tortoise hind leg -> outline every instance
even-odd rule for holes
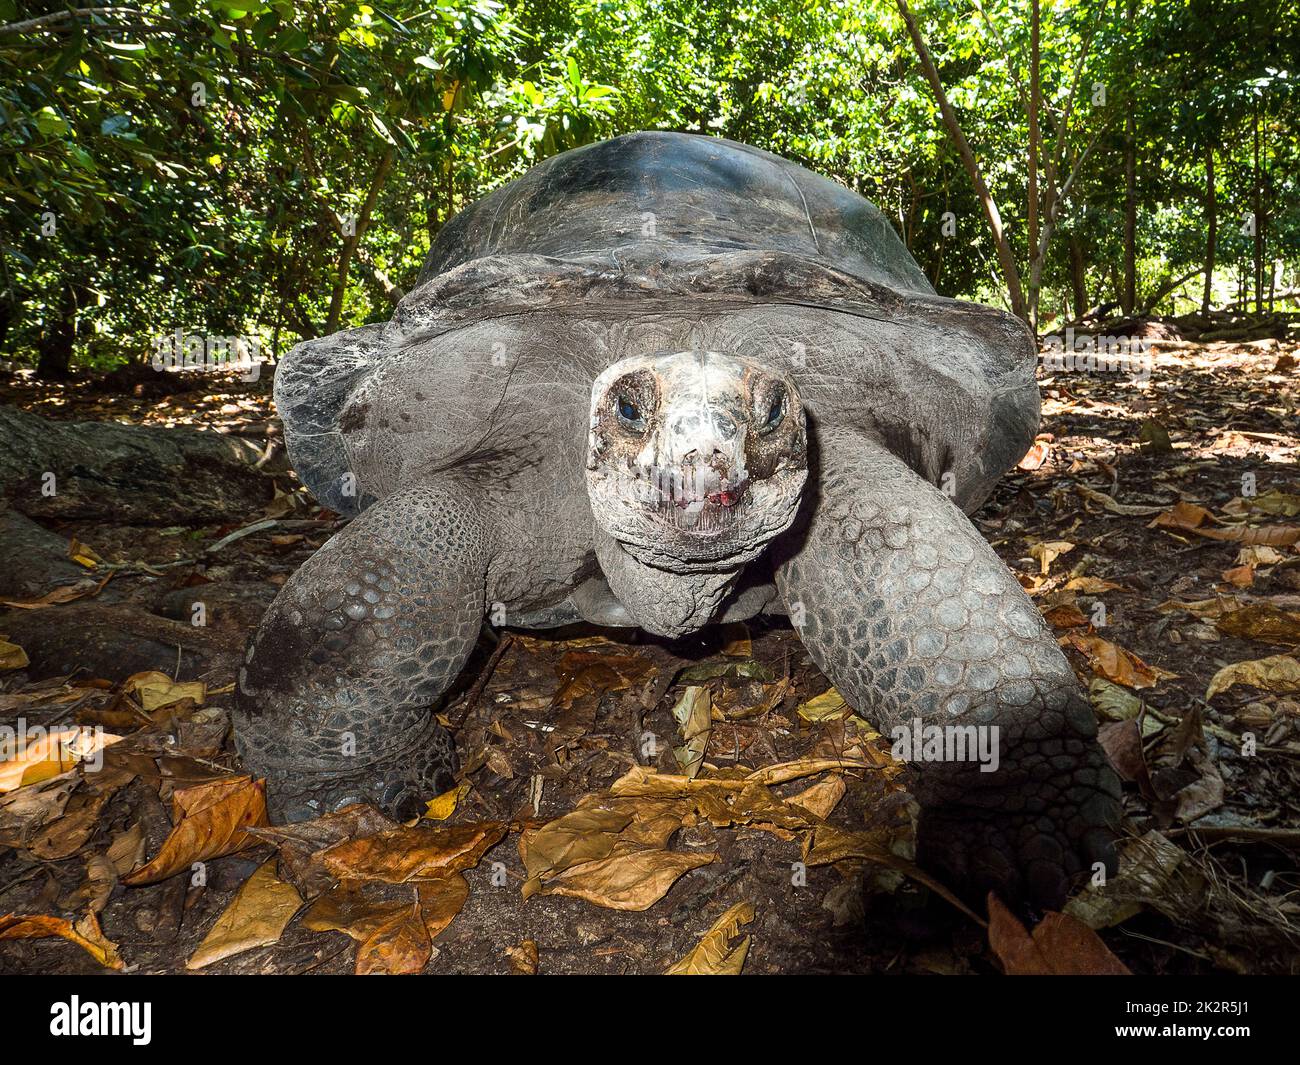
[[[367,801],[404,820],[418,812],[421,802],[451,786],[457,766],[451,737],[434,719],[432,707],[456,677],[477,641],[484,614],[487,535],[478,508],[458,491],[431,485],[411,487],[368,510],[318,551],[286,582],[250,642],[237,689],[234,717],[237,746],[248,768],[267,778],[270,809],[276,820],[308,819],[350,802]]]
[[[994,889],[1009,903],[1057,907],[1078,875],[1101,867],[1115,871],[1113,840],[1119,817],[1119,783],[1095,738],[1096,721],[1063,654],[1016,580],[952,502],[885,450],[864,440],[838,440],[822,447],[821,496],[806,527],[778,568],[778,585],[810,654],[852,706],[886,735],[897,738],[934,726],[974,727],[997,754],[996,769],[983,773],[977,760],[952,758],[953,746],[936,759],[913,762],[912,789],[922,806],[917,859],[975,900]]]

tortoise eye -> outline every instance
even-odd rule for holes
[[[765,419],[760,427],[760,432],[768,432],[780,425],[784,418],[786,402],[786,395],[783,388],[775,394],[772,400]]]
[[[625,395],[618,395],[615,406],[620,421],[629,427],[639,429],[643,427],[644,420],[638,407]]]

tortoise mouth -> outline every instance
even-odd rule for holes
[[[654,519],[674,530],[703,535],[728,531],[751,500],[749,476],[743,475],[734,479],[724,477],[713,471],[657,471],[645,484],[639,500],[642,509]]]

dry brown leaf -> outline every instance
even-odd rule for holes
[[[1044,576],[1048,574],[1051,564],[1055,559],[1073,550],[1078,545],[1067,541],[1048,541],[1033,545],[1030,549],[1030,555],[1040,563],[1040,573]]]
[[[618,835],[634,819],[630,809],[600,809],[580,807],[536,829],[525,830],[520,836],[518,848],[529,878],[535,878],[608,856],[613,851]]]
[[[145,671],[131,676],[123,684],[123,693],[136,696],[146,714],[190,698],[196,706],[203,704],[206,694],[206,684],[201,681],[177,682],[164,673],[156,671]]]
[[[94,913],[88,913],[74,923],[64,918],[46,915],[33,915],[27,916],[11,914],[0,916],[0,940],[61,937],[80,946],[100,964],[108,968],[120,970],[124,968],[124,964],[118,954],[116,945],[105,938]]]
[[[1247,588],[1253,585],[1255,578],[1254,565],[1243,565],[1230,568],[1222,572],[1223,580],[1237,587]]]
[[[1105,945],[1093,930],[1077,919],[1057,912],[1048,912],[1030,935],[1026,928],[991,892],[988,897],[989,922],[988,933],[990,947],[1000,961],[1007,975],[1131,975],[1128,969]]]
[[[646,678],[655,668],[652,662],[642,655],[578,650],[565,652],[556,667],[561,683],[553,703],[559,709],[568,709],[579,699],[590,696],[597,696],[609,691],[621,691]]]
[[[123,737],[85,726],[39,734],[10,758],[0,763],[0,794],[57,776],[69,771],[86,758],[120,741]]]
[[[1286,655],[1278,655],[1255,660],[1250,660],[1231,664],[1220,669],[1211,680],[1206,695],[1207,702],[1218,694],[1234,686],[1242,684],[1269,691],[1282,693],[1300,691],[1300,660]]]
[[[173,794],[172,830],[156,856],[143,867],[122,878],[124,883],[138,885],[157,882],[190,868],[192,864],[233,853],[258,842],[246,829],[266,824],[265,786],[263,781],[241,776],[210,781],[188,788],[179,788]]]
[[[0,671],[9,671],[24,668],[30,664],[30,660],[22,647],[0,638]]]
[[[539,967],[539,954],[536,942],[532,940],[526,940],[515,947],[508,947],[505,952],[510,961],[512,975],[536,975]]]
[[[1061,639],[1084,654],[1094,672],[1113,682],[1135,689],[1152,687],[1162,679],[1173,678],[1177,675],[1146,663],[1135,655],[1113,643],[1094,635],[1072,632]]]
[[[1017,464],[1017,468],[1026,471],[1033,471],[1042,467],[1049,457],[1051,450],[1051,442],[1045,439],[1037,439]]]
[[[751,923],[756,913],[752,903],[743,901],[734,905],[719,917],[694,948],[684,957],[665,971],[665,975],[741,975],[752,937],[747,936],[734,948],[730,948],[730,942],[738,933],[740,926]]]
[[[1099,578],[1087,576],[1079,576],[1070,579],[1064,586],[1064,590],[1094,595],[1116,590],[1123,590],[1123,586],[1114,582]]]
[[[814,784],[808,788],[788,798],[786,802],[792,805],[798,806],[812,813],[814,817],[824,820],[829,817],[846,792],[846,786],[842,776],[835,775],[824,781]]]
[[[425,924],[420,904],[418,900],[403,907],[379,922],[372,935],[358,945],[355,967],[356,975],[411,975],[420,973],[428,962],[432,952],[431,937]]]
[[[22,609],[39,609],[72,601],[87,596],[99,586],[94,580],[83,580],[71,585],[59,586],[37,599],[23,600],[8,600],[0,601],[4,606]]]
[[[1216,520],[1210,511],[1196,504],[1181,501],[1170,508],[1163,511],[1148,524],[1147,528],[1171,528],[1187,531],[1195,531],[1208,521],[1212,522]]]
[[[1300,614],[1281,609],[1269,603],[1257,602],[1236,611],[1222,615],[1215,622],[1216,627],[1226,634],[1241,638],[1281,644],[1300,644]]]
[[[482,822],[448,827],[437,827],[420,824],[400,827],[371,836],[346,840],[322,850],[316,857],[327,872],[337,880],[378,880],[390,883],[403,883],[441,878],[477,865],[483,854],[505,836],[506,826],[501,822]]]
[[[691,870],[717,861],[717,853],[692,854],[651,849],[642,849],[612,855],[606,858],[569,868],[546,883],[538,893],[579,898],[606,908],[628,911],[645,910],[660,900],[680,877]]]
[[[222,913],[186,964],[187,969],[196,970],[245,951],[277,942],[287,925],[302,905],[302,898],[294,888],[276,877],[276,859],[272,858],[261,865],[241,887],[226,910]]]
[[[712,707],[710,689],[702,686],[688,686],[672,712],[681,730],[685,744],[674,749],[674,757],[686,776],[693,779],[697,776],[703,762],[712,728]]]
[[[427,963],[432,951],[432,942],[451,922],[461,909],[468,896],[469,886],[463,875],[455,873],[443,878],[421,882],[413,888],[414,896],[396,900],[381,897],[381,892],[393,890],[374,882],[345,881],[316,900],[303,918],[301,925],[311,931],[342,931],[359,943],[355,967],[358,975],[383,973],[392,974],[419,973]]]

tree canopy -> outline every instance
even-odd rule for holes
[[[1045,5],[984,0],[742,0],[724,5],[698,0],[396,0],[383,6],[351,0],[184,0],[75,8],[0,0],[0,329],[6,357],[51,371],[147,358],[152,338],[180,329],[261,337],[277,353],[299,339],[388,316],[440,228],[459,208],[553,153],[634,129],[672,129],[725,136],[782,154],[859,191],[883,208],[939,292],[1011,307],[1043,329],[1111,301],[1127,311],[1240,304],[1263,310],[1300,288],[1300,142],[1295,93],[1300,13],[1284,0],[1063,0]],[[953,128],[961,132],[1006,235],[1000,250]],[[1018,307],[1007,265],[1026,294]]]

